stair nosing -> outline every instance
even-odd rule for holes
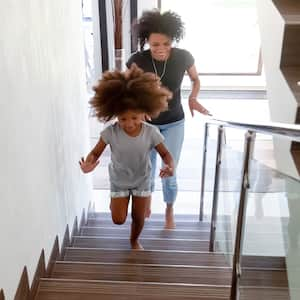
[[[187,265],[177,265],[157,264],[152,264],[132,263],[119,263],[99,262],[94,262],[74,261],[57,261],[56,264],[74,264],[81,265],[79,264],[86,265],[101,265],[128,266],[152,267],[161,267],[180,268],[203,269],[218,269],[229,270],[233,269],[231,267],[219,266],[207,266]]]
[[[192,229],[181,229],[183,228],[177,229],[178,228],[172,229],[168,229],[150,228],[144,228],[144,230],[151,231],[159,231],[157,230],[168,232],[184,232],[188,231],[197,232],[210,232],[210,228],[204,229],[206,228]],[[91,229],[89,228],[97,229],[101,229],[118,230],[128,230],[128,227],[124,228],[126,227],[120,228],[122,227],[114,227],[119,225],[115,225],[113,223],[111,227],[103,226],[83,226],[78,230],[87,229]],[[231,232],[229,231],[223,231],[226,232]]]
[[[209,242],[209,240],[207,239],[192,239],[174,238],[157,238],[141,237],[140,240],[157,240],[176,241],[199,242]],[[77,238],[84,239],[82,238],[91,239],[104,239],[115,240],[116,236],[111,237],[107,236],[100,236],[102,235],[96,236],[80,236],[77,235],[73,236],[73,239]],[[120,236],[121,237],[117,237],[119,241],[120,240],[128,240],[128,237],[124,237]]]
[[[154,282],[132,281],[109,280],[101,280],[81,279],[74,279],[56,278],[52,277],[52,278],[43,277],[39,279],[44,282],[48,281],[52,281],[73,282],[87,282],[96,283],[98,282],[118,284],[143,285],[153,285],[160,286],[158,285],[167,286],[181,286],[202,287],[210,287],[227,288],[231,286],[229,285],[225,285],[199,284],[179,283],[158,282]]]
[[[221,255],[224,256],[229,255],[233,255],[229,253],[219,252],[215,251],[215,252],[204,251],[184,250],[163,249],[145,249],[141,252],[145,253],[146,252],[162,252],[181,253],[201,254]],[[125,252],[123,251],[132,252],[132,251],[139,252],[134,250],[129,249],[111,248],[85,247],[81,247],[75,246],[73,247],[65,247],[66,251],[68,249],[92,250],[119,251]]]

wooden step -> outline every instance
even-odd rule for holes
[[[166,230],[162,228],[146,228],[141,232],[141,237],[150,238],[157,238],[184,239],[182,238],[192,239],[209,240],[209,231],[200,229],[198,230],[176,229],[174,230]],[[85,226],[80,229],[80,236],[99,236],[106,237],[104,236],[114,237],[125,236],[129,236],[130,232],[130,227],[125,227],[121,226],[113,227],[109,229],[106,227],[87,227]]]
[[[278,223],[282,225],[288,225],[289,221],[289,217],[278,217],[264,216],[260,219],[254,216],[247,216],[247,222],[250,224],[271,225],[273,225]],[[210,215],[204,215],[203,221],[199,221],[199,216],[195,214],[175,214],[175,220],[179,222],[204,223],[210,223],[211,219]],[[88,215],[88,219],[92,219],[111,220],[111,212],[90,212]],[[151,218],[147,219],[146,218],[146,222],[159,221],[163,222],[165,217],[164,214],[160,214],[156,213],[157,214],[151,214]],[[232,215],[218,215],[218,222],[223,223],[228,223],[232,222]],[[130,214],[128,214],[127,220],[130,220]]]
[[[184,229],[166,230],[162,228],[151,228],[150,227],[143,229],[140,237],[149,238],[166,238],[173,239],[171,238],[184,239],[192,239],[209,240],[210,236],[210,232],[207,228],[191,229]],[[120,237],[129,236],[130,232],[130,226],[124,226],[119,226],[105,227],[93,227],[83,226],[80,230],[79,235],[84,236]],[[278,241],[283,235],[279,233],[269,232],[260,231],[258,232],[246,232],[246,236],[249,241],[256,241],[261,239],[274,241]],[[217,232],[217,237],[229,240],[233,235],[229,232],[221,231],[223,232]]]
[[[180,221],[181,220],[194,222],[198,222],[199,220],[199,216],[195,214],[176,214],[175,216],[176,220]],[[111,213],[109,212],[89,212],[88,214],[88,218],[111,219]],[[156,213],[152,213],[149,219],[150,221],[155,220],[159,220],[163,221],[165,217],[165,215],[164,214]],[[210,221],[210,217],[208,216],[204,216],[204,220],[205,222],[209,222]]]
[[[288,282],[286,270],[282,269],[265,269],[247,268],[243,268],[242,270],[241,281],[240,285],[243,286],[254,286],[275,287],[288,287]]]
[[[249,220],[247,217],[247,222],[246,233],[256,233],[277,234],[282,232],[287,232],[287,230],[282,230],[288,226],[286,222],[281,223],[278,219],[258,220],[253,219]],[[132,217],[128,216],[126,222],[120,226],[113,223],[111,217],[99,218],[89,218],[84,226],[89,227],[103,227],[116,228],[125,227],[129,228],[131,224],[131,218]],[[210,222],[203,222],[196,220],[188,220],[176,220],[176,229],[181,230],[193,230],[210,231]],[[147,219],[145,223],[144,229],[164,229],[164,220],[156,219]],[[230,222],[218,221],[217,224],[217,231],[231,231],[232,227]]]
[[[134,299],[145,300],[191,300],[224,299],[228,300],[229,296],[230,288],[229,286],[200,285],[184,284],[156,283],[129,282],[107,281],[73,280],[63,279],[42,278],[40,282],[39,288],[36,300],[77,300],[81,299],[88,300],[130,300]]]
[[[128,281],[139,282],[152,282],[198,284],[213,285],[229,285],[231,282],[232,272],[231,268],[225,267],[208,267],[196,266],[145,264],[138,264],[124,263],[120,264],[116,263],[94,263],[72,262],[56,262],[52,275],[53,278],[77,279],[92,280]]]
[[[161,239],[141,238],[140,241],[144,248],[148,250],[171,250],[194,251],[208,251],[208,240],[182,239],[167,239],[165,238]],[[130,245],[129,238],[119,237],[118,238],[112,237],[89,237],[75,236],[73,239],[73,247],[96,248],[126,249],[130,249]]]
[[[106,249],[76,248],[69,247],[66,248],[64,260],[71,261],[94,262],[128,263],[147,264],[183,265],[208,266],[212,266],[227,267],[228,265],[223,254],[206,252],[186,251],[151,250],[137,251],[128,250]]]
[[[129,250],[107,249],[79,248],[71,247],[66,248],[64,260],[72,261],[93,262],[129,263],[160,264],[180,265],[211,266],[217,266],[224,267],[229,266],[225,258],[225,254],[213,252],[187,251],[161,250],[153,250],[135,251]],[[285,257],[248,256],[242,256],[242,264],[244,268],[267,269],[286,270]]]
[[[265,287],[241,287],[239,291],[240,291],[240,300],[290,300],[289,292],[288,288]]]
[[[206,222],[194,221],[176,221],[176,229],[181,229],[196,230],[194,229],[210,230],[210,223]],[[91,227],[101,227],[105,226],[114,227],[121,227],[118,225],[113,224],[112,220],[110,219],[88,218],[86,226]],[[146,220],[145,223],[144,228],[158,228],[163,229],[165,224],[166,223],[162,220]],[[131,222],[131,218],[129,217],[128,216],[126,221],[122,226],[130,226]]]

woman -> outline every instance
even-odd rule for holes
[[[209,114],[208,110],[201,105],[197,100],[197,96],[200,88],[200,83],[193,56],[188,51],[174,47],[172,45],[174,41],[179,41],[184,36],[184,25],[179,15],[170,11],[162,13],[156,10],[144,12],[133,28],[137,36],[140,50],[131,56],[127,63],[128,69],[134,62],[146,72],[153,72],[160,78],[162,85],[166,87],[173,93],[173,97],[169,102],[169,107],[167,111],[161,113],[156,119],[152,119],[151,123],[157,127],[165,138],[165,144],[171,153],[176,166],[179,160],[184,136],[184,113],[181,101],[181,84],[186,71],[192,83],[192,86],[188,101],[190,110],[193,117],[195,111],[205,114]],[[177,193],[177,185],[176,174],[173,176],[162,179],[163,195],[166,204],[165,223],[165,229],[171,229],[175,228],[173,209],[173,205],[176,199]],[[152,170],[152,181],[151,190],[154,191],[154,182],[156,159],[156,154],[153,150],[151,154]],[[144,47],[147,42],[150,48],[144,51]],[[148,214],[150,216],[150,207]]]

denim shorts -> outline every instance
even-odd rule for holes
[[[111,182],[110,185],[111,189],[110,196],[111,194],[111,198],[128,197],[132,195],[132,196],[141,197],[147,197],[151,196],[150,181],[138,187],[128,188],[122,188],[117,186]]]

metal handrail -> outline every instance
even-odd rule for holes
[[[300,141],[300,125],[284,123],[274,122],[259,123],[241,122],[228,120],[224,120],[215,118],[210,118],[205,122],[209,124],[221,125],[225,127],[230,127],[243,129],[252,131],[258,133],[274,135],[280,135],[288,138],[294,141]]]

